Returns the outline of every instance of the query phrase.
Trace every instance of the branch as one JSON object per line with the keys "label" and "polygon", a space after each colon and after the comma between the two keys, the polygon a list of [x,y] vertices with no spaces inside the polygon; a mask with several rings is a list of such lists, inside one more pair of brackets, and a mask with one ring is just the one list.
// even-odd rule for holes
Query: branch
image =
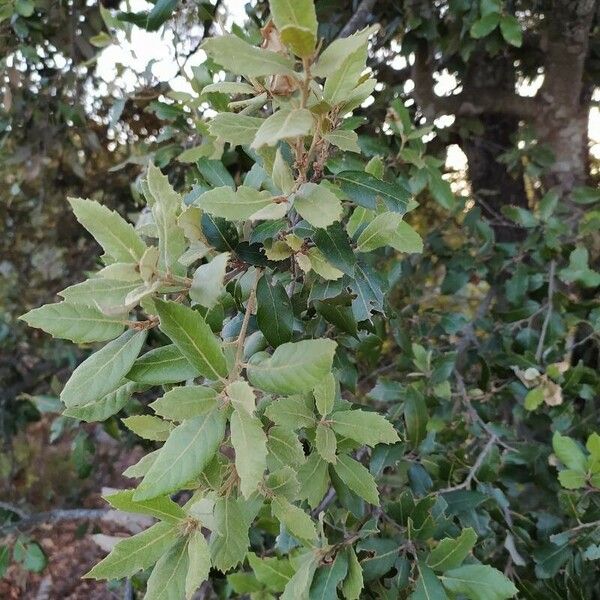
{"label": "branch", "polygon": [[[0,528],[0,536],[5,536],[15,531],[23,529],[29,529],[42,524],[55,523],[64,521],[86,519],[96,520],[104,518],[110,511],[110,509],[68,509],[66,510],[60,509],[58,510],[48,511],[26,516],[15,523],[8,524]],[[18,514],[23,511],[18,511],[14,508],[6,508]]]}
{"label": "branch", "polygon": [[555,283],[555,275],[556,261],[552,260],[550,264],[548,291],[548,295],[547,310],[541,331],[535,355],[536,362],[539,364],[541,360],[543,352],[545,339],[550,320],[553,310],[553,299]]}
{"label": "branch", "polygon": [[360,29],[362,29],[368,22],[375,4],[375,0],[362,0],[354,14],[346,24],[340,31],[338,35],[338,38],[348,37]]}

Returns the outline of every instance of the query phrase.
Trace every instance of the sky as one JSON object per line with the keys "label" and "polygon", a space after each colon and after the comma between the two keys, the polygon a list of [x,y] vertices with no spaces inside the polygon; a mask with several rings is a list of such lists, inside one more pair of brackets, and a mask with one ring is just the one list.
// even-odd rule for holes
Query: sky
{"label": "sky", "polygon": [[[173,90],[191,92],[191,87],[186,78],[180,75],[175,51],[174,37],[171,31],[148,32],[134,27],[129,40],[121,31],[118,35],[119,43],[107,47],[100,55],[97,62],[97,72],[106,83],[108,91],[118,97],[131,92],[140,84],[135,73],[144,73],[149,63],[152,75],[161,81],[168,81]],[[228,16],[225,25],[226,30],[234,23],[243,25],[246,17],[244,0],[224,0],[222,4]],[[589,131],[592,144],[591,153],[600,160],[600,108],[593,107],[590,114]],[[466,157],[457,145],[449,146],[446,167],[453,170],[464,170],[466,166]],[[441,73],[434,91],[440,95],[447,93],[455,87],[456,81],[451,74]],[[192,77],[191,68],[204,62],[206,55],[201,49],[190,56],[185,65],[184,70],[188,77]],[[533,95],[542,81],[538,81],[522,84],[518,90],[521,95]],[[153,6],[144,0],[130,0],[130,10],[135,11],[145,10]],[[443,117],[435,122],[440,127],[446,126],[454,122],[452,117]],[[119,63],[127,67],[120,77],[116,71]],[[595,100],[600,102],[600,90],[596,90]],[[402,65],[393,63],[394,68],[401,68]],[[180,48],[184,54],[189,48]]]}

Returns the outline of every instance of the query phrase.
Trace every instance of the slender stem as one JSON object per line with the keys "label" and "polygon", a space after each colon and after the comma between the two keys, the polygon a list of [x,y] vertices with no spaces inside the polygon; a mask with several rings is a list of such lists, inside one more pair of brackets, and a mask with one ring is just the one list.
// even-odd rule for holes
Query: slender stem
{"label": "slender stem", "polygon": [[553,310],[553,299],[555,283],[555,278],[556,260],[551,260],[550,267],[548,289],[548,307],[540,335],[535,357],[538,364],[540,363],[542,356],[544,347],[544,343],[549,323]]}
{"label": "slender stem", "polygon": [[257,269],[255,281],[250,293],[247,303],[243,321],[237,340],[237,348],[234,368],[232,371],[232,376],[237,377],[241,369],[243,354],[243,348],[246,337],[251,315],[254,310],[256,301],[256,291],[258,282],[262,273],[262,269]]}

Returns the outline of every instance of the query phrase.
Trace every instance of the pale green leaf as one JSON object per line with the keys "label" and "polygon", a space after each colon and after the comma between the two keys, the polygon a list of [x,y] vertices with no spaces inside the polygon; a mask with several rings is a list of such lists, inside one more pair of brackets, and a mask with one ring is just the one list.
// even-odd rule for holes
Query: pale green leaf
{"label": "pale green leaf", "polygon": [[258,581],[264,584],[275,592],[282,592],[289,581],[294,574],[294,570],[287,558],[269,557],[260,558],[255,554],[251,552],[248,555],[248,561]]}
{"label": "pale green leaf", "polygon": [[358,600],[364,585],[363,580],[362,568],[353,548],[349,547],[347,550],[348,562],[348,570],[347,575],[342,585],[342,589],[343,595],[346,600]]}
{"label": "pale green leaf", "polygon": [[297,570],[288,582],[280,599],[281,600],[308,600],[310,587],[313,579],[314,574],[319,563],[319,559],[316,553],[311,551],[306,553],[296,561]]}
{"label": "pale green leaf", "polygon": [[378,248],[386,246],[390,246],[401,252],[417,253],[422,252],[423,244],[421,237],[408,224],[403,221],[400,214],[392,212],[381,213],[371,221],[360,234],[357,241],[357,250],[360,252],[369,252]]}
{"label": "pale green leaf", "polygon": [[336,457],[337,443],[335,434],[329,426],[322,423],[318,423],[316,429],[315,445],[318,452],[323,459],[330,463],[336,463]]}
{"label": "pale green leaf", "polygon": [[171,523],[161,522],[140,533],[118,542],[109,555],[89,571],[84,577],[99,579],[117,579],[131,576],[139,571],[147,568],[153,564],[171,548],[176,541],[179,534],[178,528]]}
{"label": "pale green leaf", "polygon": [[562,487],[569,489],[580,489],[586,485],[586,476],[584,472],[576,470],[570,469],[566,469],[558,472],[558,479]]}
{"label": "pale green leaf", "polygon": [[293,190],[295,182],[294,181],[294,177],[290,167],[283,157],[279,148],[277,148],[272,173],[272,179],[275,186],[285,194],[289,194]]}
{"label": "pale green leaf", "polygon": [[293,394],[311,391],[314,386],[331,370],[336,344],[333,340],[324,339],[285,343],[276,348],[273,355],[256,364],[249,364],[247,370],[249,380],[256,387],[262,390],[284,394]]}
{"label": "pale green leaf", "polygon": [[290,430],[295,430],[304,427],[310,427],[315,425],[315,419],[312,398],[308,395],[301,395],[299,394],[280,398],[270,403],[267,407],[265,411],[266,416],[273,422]]}
{"label": "pale green leaf", "polygon": [[181,540],[176,544],[164,555],[157,562],[148,580],[146,589],[145,600],[182,600],[185,596],[185,586],[188,569],[188,556],[187,545],[185,541]]}
{"label": "pale green leaf", "polygon": [[305,136],[309,134],[313,124],[313,118],[311,112],[306,109],[301,108],[299,109],[281,109],[277,111],[265,120],[259,129],[253,142],[251,147],[257,149],[263,146],[275,146],[278,142],[282,140]]}
{"label": "pale green leaf", "polygon": [[158,417],[150,415],[135,415],[121,419],[122,423],[135,434],[144,439],[156,441],[164,441],[168,438],[169,434],[172,429],[172,424]]}
{"label": "pale green leaf", "polygon": [[316,529],[314,523],[308,514],[300,508],[292,504],[284,498],[280,497],[274,497],[271,502],[272,515],[276,518],[283,524],[290,534],[302,540],[307,540],[311,541],[316,539],[317,535]]}
{"label": "pale green leaf", "polygon": [[552,439],[552,443],[554,452],[560,461],[568,468],[585,473],[587,468],[587,461],[586,457],[580,448],[574,440],[567,436],[563,436],[559,433],[555,432]]}
{"label": "pale green leaf", "polygon": [[235,113],[220,113],[211,119],[208,125],[210,134],[234,145],[247,145],[252,143],[260,126],[261,126],[264,120],[259,118]]}
{"label": "pale green leaf", "polygon": [[514,584],[504,575],[499,571],[487,565],[466,565],[446,572],[441,578],[444,587],[453,594],[463,594],[471,600],[503,600],[515,596],[518,591]]}
{"label": "pale green leaf", "polygon": [[225,430],[225,416],[217,410],[210,413],[193,418],[185,421],[173,430],[150,468],[134,494],[134,499],[138,501],[145,500],[169,493],[177,490],[189,483],[200,474],[216,452],[223,438]]}
{"label": "pale green leaf", "polygon": [[215,306],[223,292],[224,288],[224,279],[228,262],[230,257],[230,252],[225,252],[217,255],[209,262],[198,267],[194,273],[191,287],[189,291],[189,295],[192,301],[209,309]]}
{"label": "pale green leaf", "polygon": [[175,344],[183,355],[198,371],[201,375],[213,379],[219,379],[227,374],[227,366],[220,342],[202,316],[196,311],[177,303],[157,300],[155,302],[160,320],[160,328]]}
{"label": "pale green leaf", "polygon": [[273,196],[267,191],[259,191],[253,188],[242,185],[235,191],[229,187],[225,186],[212,189],[202,194],[196,203],[202,210],[214,216],[224,218],[233,221],[237,221],[246,220],[259,211],[273,204]]}
{"label": "pale green leaf", "polygon": [[100,399],[91,403],[80,406],[75,406],[68,408],[63,411],[63,415],[87,422],[104,421],[121,410],[127,404],[133,393],[143,390],[146,386],[133,382],[128,382],[121,385]]}
{"label": "pale green leaf", "polygon": [[106,254],[117,262],[137,262],[146,250],[146,246],[130,223],[128,223],[117,213],[94,201],[78,198],[68,198],[77,219],[101,245]]}
{"label": "pale green leaf", "polygon": [[115,389],[130,369],[138,355],[145,340],[147,332],[128,330],[119,337],[106,345],[100,350],[93,354],[77,367],[65,385],[60,396],[62,401],[68,408],[85,405],[101,399]]}
{"label": "pale green leaf", "polygon": [[213,83],[205,86],[200,93],[203,95],[209,93],[222,93],[235,95],[240,94],[248,95],[249,94],[253,95],[257,92],[251,84],[240,82],[220,81],[222,82]]}
{"label": "pale green leaf", "polygon": [[314,4],[314,0],[270,0],[269,5],[273,21],[278,30],[282,30],[286,26],[293,25],[305,28],[310,31],[316,36],[318,26],[315,8]]}
{"label": "pale green leaf", "polygon": [[165,346],[153,349],[136,360],[126,377],[136,382],[151,385],[160,385],[176,383],[197,377],[199,373],[183,355],[179,349],[175,344],[170,344]]}
{"label": "pale green leaf", "polygon": [[103,312],[107,311],[114,315],[124,315],[129,311],[125,304],[125,298],[134,290],[138,287],[139,283],[136,282],[113,280],[97,277],[66,288],[59,293],[66,301],[70,303],[83,305],[98,309]]}
{"label": "pale green leaf", "polygon": [[203,415],[211,411],[217,407],[217,394],[214,389],[202,386],[180,386],[174,388],[161,397],[150,404],[155,413],[167,419],[177,421],[181,421]]}
{"label": "pale green leaf", "polygon": [[359,83],[359,79],[366,66],[367,50],[365,44],[347,56],[339,68],[327,77],[324,87],[323,95],[325,100],[332,105],[338,104],[347,100],[350,93]]}
{"label": "pale green leaf", "polygon": [[316,406],[321,416],[325,416],[329,414],[333,408],[336,396],[336,382],[333,374],[329,373],[319,382],[315,386],[313,390]]}
{"label": "pale green leaf", "polygon": [[223,498],[219,498],[215,504],[214,514],[216,527],[210,542],[210,550],[214,566],[221,571],[225,572],[240,563],[245,557],[249,545],[248,530],[248,524],[240,505],[240,501],[231,495]]}
{"label": "pale green leaf", "polygon": [[427,560],[427,564],[436,571],[441,572],[460,566],[465,559],[469,555],[477,540],[477,535],[471,527],[463,530],[458,538],[443,538],[431,552]]}
{"label": "pale green leaf", "polygon": [[346,455],[339,455],[334,466],[335,471],[342,481],[351,490],[371,504],[375,505],[379,505],[379,497],[376,483],[369,471],[360,463]]}
{"label": "pale green leaf", "polygon": [[185,584],[185,594],[186,600],[191,600],[197,590],[200,586],[208,577],[211,565],[209,549],[205,538],[201,531],[196,530],[189,535],[187,544],[188,560],[188,569]]}
{"label": "pale green leaf", "polygon": [[323,185],[309,182],[302,185],[293,197],[293,207],[300,215],[304,219],[314,226],[320,228],[326,228],[335,222],[340,220],[342,215],[342,204],[338,197]]}
{"label": "pale green leaf", "polygon": [[113,508],[127,512],[150,515],[160,520],[175,523],[180,522],[186,515],[182,508],[167,496],[162,496],[146,501],[137,501],[133,500],[133,495],[136,490],[122,490],[104,496],[104,498]]}
{"label": "pale green leaf", "polygon": [[124,327],[123,319],[105,315],[97,309],[88,306],[62,302],[54,304],[48,304],[24,314],[19,318],[27,322],[29,326],[41,329],[54,337],[67,339],[77,343],[85,343],[110,340],[120,335]]}
{"label": "pale green leaf", "polygon": [[364,411],[359,409],[354,410],[340,411],[335,412],[327,418],[335,432],[342,436],[346,436],[363,444],[374,446],[381,443],[390,444],[398,442],[399,438],[397,432],[389,421],[377,413]]}
{"label": "pale green leaf", "polygon": [[358,144],[358,136],[355,131],[349,130],[337,129],[323,135],[323,137],[326,141],[344,151],[360,153],[360,148]]}
{"label": "pale green leaf", "polygon": [[328,463],[322,459],[317,452],[313,452],[299,469],[298,474],[301,485],[301,498],[306,499],[311,508],[316,508],[324,496],[328,489],[330,481],[328,471]]}
{"label": "pale green leaf", "polygon": [[425,564],[420,561],[417,564],[419,576],[414,592],[411,596],[411,600],[448,600],[448,597],[445,592],[440,580],[430,568]]}
{"label": "pale green leaf", "polygon": [[267,460],[267,464],[270,471],[274,471],[280,468],[289,466],[297,470],[305,461],[305,457],[302,445],[296,433],[292,430],[288,428],[280,426],[272,426],[268,432],[267,447],[268,453]]}

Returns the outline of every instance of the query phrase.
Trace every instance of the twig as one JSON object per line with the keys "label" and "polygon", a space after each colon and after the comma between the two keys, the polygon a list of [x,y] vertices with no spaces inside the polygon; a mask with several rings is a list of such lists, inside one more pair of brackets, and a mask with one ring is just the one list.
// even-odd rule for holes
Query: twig
{"label": "twig", "polygon": [[564,533],[569,534],[576,533],[582,530],[591,528],[600,527],[600,520],[596,521],[595,521],[587,523],[582,523],[577,526],[565,531]]}
{"label": "twig", "polygon": [[27,528],[31,528],[41,524],[55,523],[64,521],[86,519],[101,519],[106,516],[110,509],[61,509],[29,515],[17,522],[0,527],[0,536],[5,536],[15,531]]}
{"label": "twig", "polygon": [[543,352],[545,339],[550,320],[553,310],[553,299],[555,283],[555,277],[556,261],[552,260],[550,264],[548,291],[548,299],[547,310],[540,335],[535,355],[536,361],[539,364],[541,360]]}
{"label": "twig", "polygon": [[258,281],[261,275],[261,270],[257,268],[255,282],[251,290],[247,303],[243,321],[237,341],[237,346],[234,370],[233,368],[232,373],[236,378],[242,362],[243,350],[244,342],[246,338],[250,317],[254,309],[256,298],[256,292]]}
{"label": "twig", "polygon": [[354,14],[346,24],[340,31],[337,38],[342,38],[347,37],[355,32],[365,26],[369,19],[371,12],[375,5],[375,0],[362,0]]}

